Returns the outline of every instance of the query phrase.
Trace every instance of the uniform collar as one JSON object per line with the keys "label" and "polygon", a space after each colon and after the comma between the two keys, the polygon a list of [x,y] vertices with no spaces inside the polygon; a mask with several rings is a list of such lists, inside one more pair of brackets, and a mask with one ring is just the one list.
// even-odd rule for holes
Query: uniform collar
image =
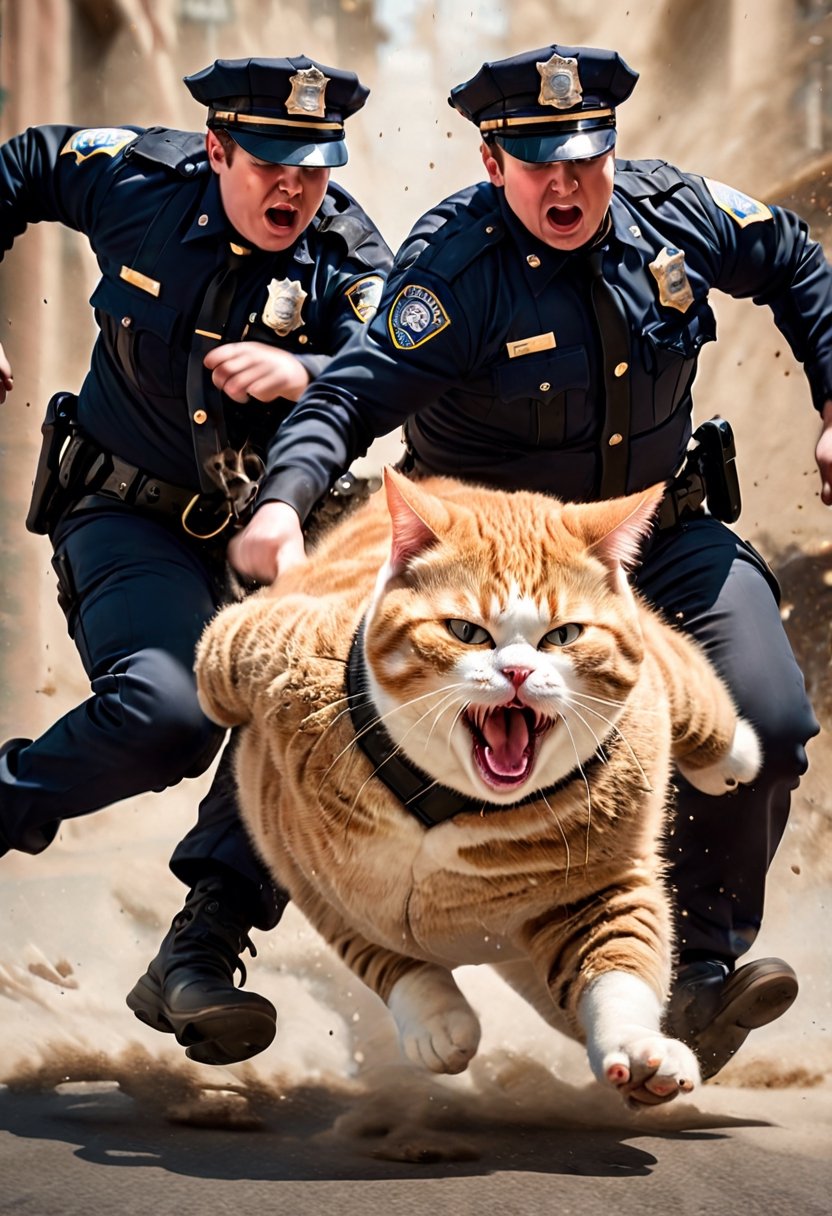
{"label": "uniform collar", "polygon": [[[183,238],[184,243],[208,238],[216,243],[220,238],[246,244],[236,233],[229,223],[222,205],[217,175],[212,172],[206,184],[192,221]],[[309,229],[307,229],[291,248],[274,255],[266,255],[295,261],[300,264],[310,264],[314,260],[309,248]],[[255,248],[254,253],[265,252]]]}

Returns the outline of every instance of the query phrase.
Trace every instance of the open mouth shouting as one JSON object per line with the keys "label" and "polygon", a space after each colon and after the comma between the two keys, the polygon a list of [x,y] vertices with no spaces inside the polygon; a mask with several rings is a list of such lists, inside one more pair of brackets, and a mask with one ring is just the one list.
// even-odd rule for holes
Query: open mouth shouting
{"label": "open mouth shouting", "polygon": [[476,766],[485,784],[501,792],[508,792],[523,785],[531,777],[541,740],[554,726],[557,719],[543,716],[516,700],[498,707],[470,706],[463,719],[473,739],[473,754]]}
{"label": "open mouth shouting", "polygon": [[268,226],[275,234],[288,235],[292,233],[297,223],[298,211],[289,205],[280,204],[268,208],[265,213],[265,218]]}
{"label": "open mouth shouting", "polygon": [[565,236],[571,235],[579,229],[583,218],[582,209],[578,206],[552,205],[547,210],[546,217],[548,222],[558,235]]}

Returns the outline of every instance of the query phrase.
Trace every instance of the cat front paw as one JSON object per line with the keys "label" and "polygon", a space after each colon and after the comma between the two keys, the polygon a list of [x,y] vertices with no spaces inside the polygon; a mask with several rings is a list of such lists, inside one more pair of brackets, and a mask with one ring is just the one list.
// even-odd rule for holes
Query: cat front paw
{"label": "cat front paw", "polygon": [[701,1080],[698,1065],[692,1051],[682,1043],[639,1026],[633,1026],[626,1029],[617,1048],[609,1051],[596,1061],[591,1061],[595,1074],[600,1081],[617,1089],[630,1106],[637,1107],[662,1104],[672,1100],[681,1093],[689,1094]]}
{"label": "cat front paw", "polygon": [[750,723],[742,718],[738,718],[731,747],[716,763],[705,767],[696,767],[685,761],[679,761],[679,769],[692,786],[706,794],[716,796],[731,792],[739,785],[751,783],[759,772],[762,761],[762,750],[756,733]]}
{"label": "cat front paw", "polygon": [[388,1006],[397,1024],[402,1048],[407,1059],[435,1073],[457,1074],[465,1070],[478,1049],[481,1031],[478,1019],[450,975],[437,967],[403,976],[395,985],[388,1002]]}

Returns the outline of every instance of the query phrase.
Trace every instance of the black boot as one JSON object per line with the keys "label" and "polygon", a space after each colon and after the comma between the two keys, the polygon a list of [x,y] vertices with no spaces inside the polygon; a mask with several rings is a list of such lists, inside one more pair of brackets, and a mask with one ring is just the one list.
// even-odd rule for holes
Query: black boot
{"label": "black boot", "polygon": [[689,1046],[697,1056],[703,1081],[709,1079],[722,1069],[742,1045],[750,1032],[772,1022],[788,1010],[798,993],[797,978],[792,968],[781,959],[769,958],[749,962],[732,973],[725,962],[705,960],[692,962],[680,967],[668,1007],[665,1023],[666,1032]]}
{"label": "black boot", "polygon": [[204,1064],[223,1065],[246,1060],[269,1046],[276,1033],[276,1009],[266,998],[234,986],[234,973],[239,968],[243,985],[247,973],[239,956],[245,948],[256,954],[248,935],[252,922],[237,889],[220,877],[200,879],[189,895],[181,912],[176,915],[156,957],[125,999],[140,1021],[158,1030],[174,1034],[189,1058]]}

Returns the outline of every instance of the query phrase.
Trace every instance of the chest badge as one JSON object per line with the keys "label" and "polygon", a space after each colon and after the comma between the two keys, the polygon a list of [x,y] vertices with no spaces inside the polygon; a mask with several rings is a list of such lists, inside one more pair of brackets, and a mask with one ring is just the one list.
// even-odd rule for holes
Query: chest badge
{"label": "chest badge", "polygon": [[297,281],[286,279],[272,279],[268,286],[268,298],[262,314],[263,323],[276,332],[279,336],[284,337],[304,324],[301,316],[302,308],[308,294]]}
{"label": "chest badge", "polygon": [[694,297],[685,266],[685,253],[674,247],[664,247],[649,267],[659,287],[659,300],[663,306],[677,309],[681,312],[685,312],[693,301]]}

